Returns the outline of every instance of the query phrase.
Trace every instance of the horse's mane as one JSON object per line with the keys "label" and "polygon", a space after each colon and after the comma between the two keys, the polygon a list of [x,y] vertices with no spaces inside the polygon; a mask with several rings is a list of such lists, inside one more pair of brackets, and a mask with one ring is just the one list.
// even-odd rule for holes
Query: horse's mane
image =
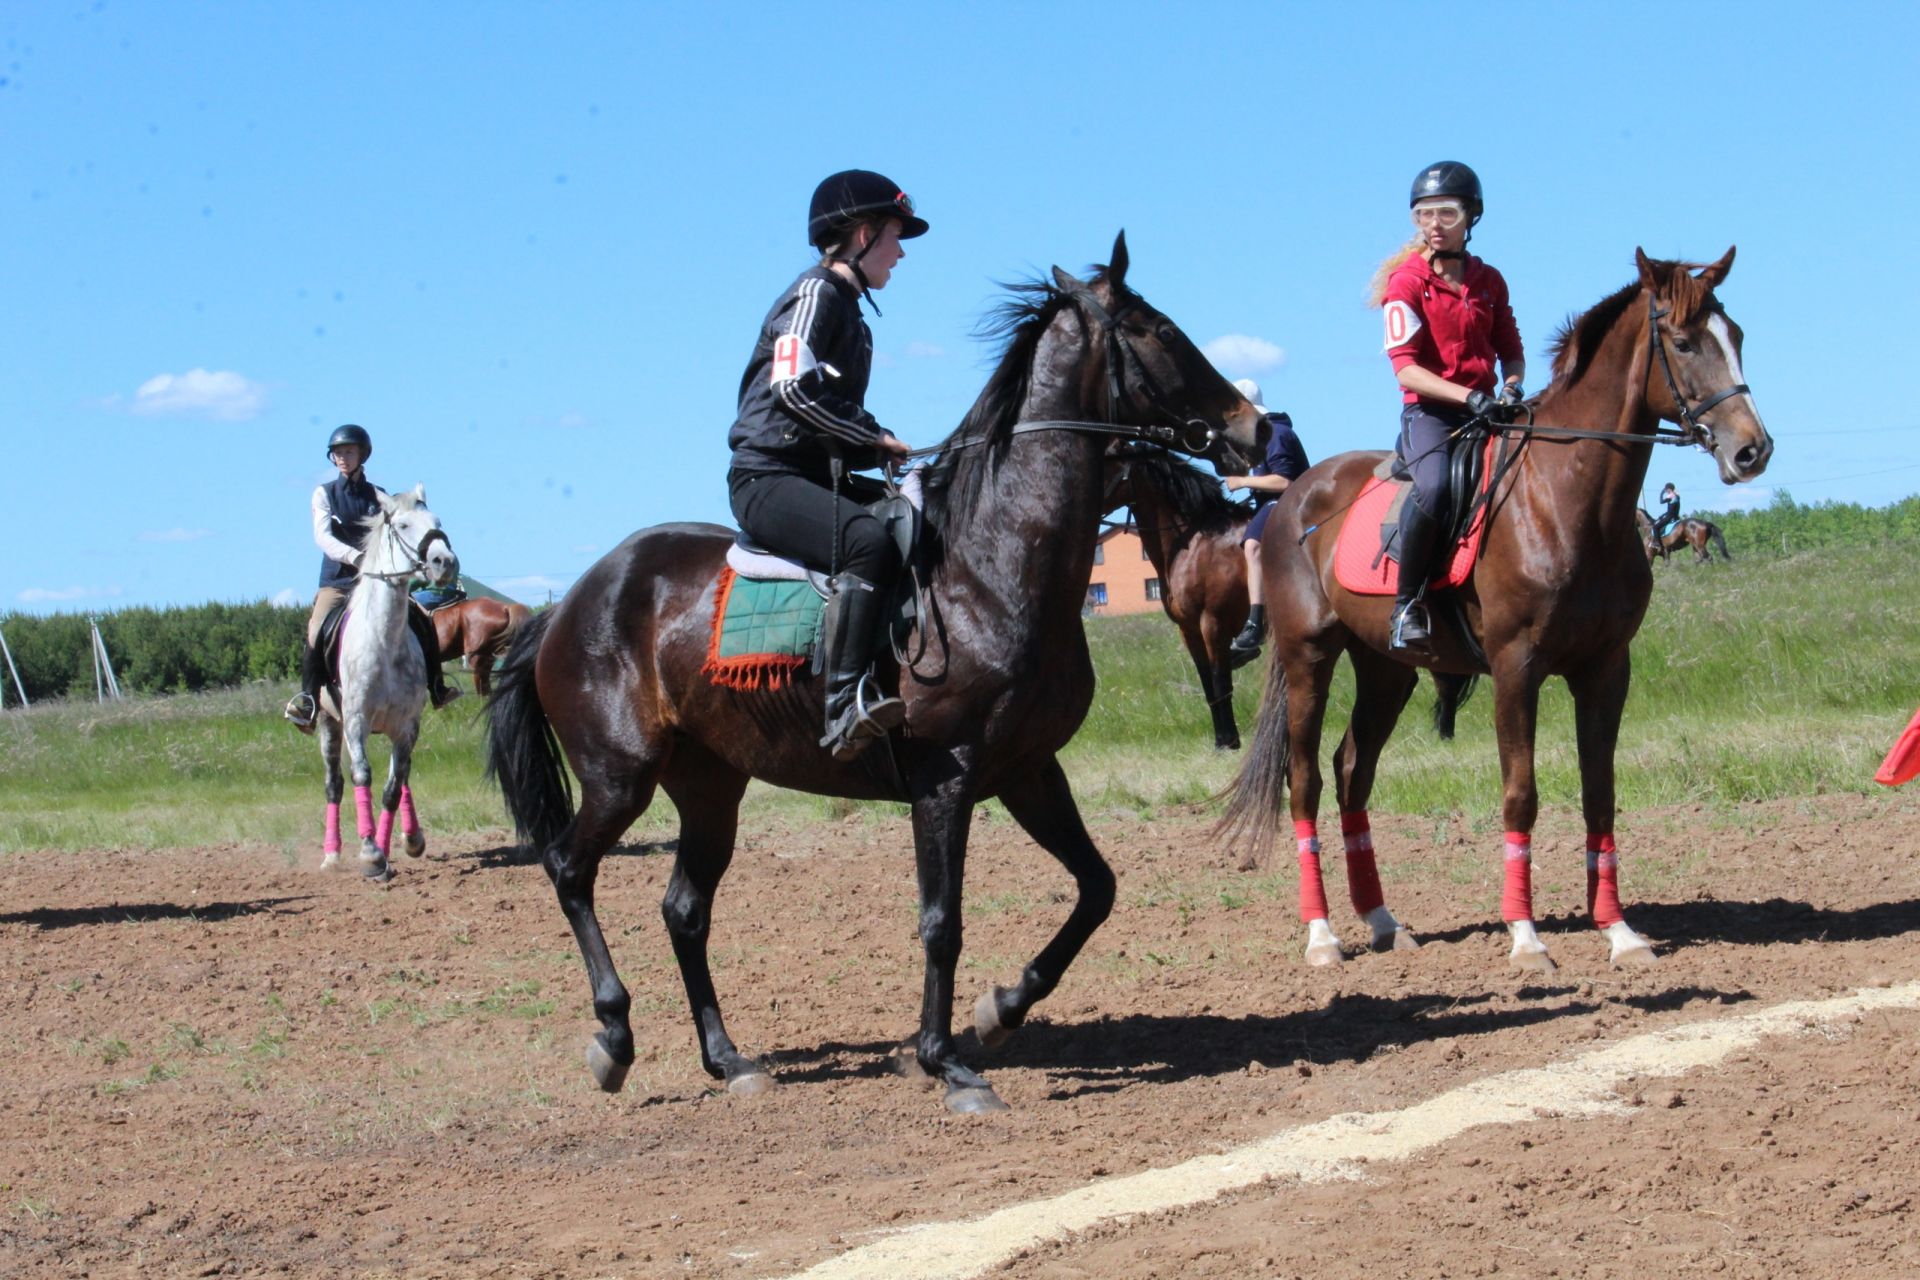
{"label": "horse's mane", "polygon": [[1215,477],[1196,465],[1163,450],[1143,451],[1129,460],[1137,477],[1154,486],[1173,509],[1200,533],[1216,532],[1247,519],[1251,513],[1251,505],[1227,498]]}
{"label": "horse's mane", "polygon": [[[1003,344],[994,372],[956,429],[942,443],[939,459],[927,468],[923,481],[927,516],[937,526],[950,526],[950,515],[974,509],[990,472],[1004,456],[1017,416],[1029,390],[1035,353],[1042,335],[1060,311],[1071,303],[1068,295],[1046,282],[1034,278],[1004,285],[1010,296],[989,311],[976,329],[976,336]],[[1107,280],[1106,267],[1094,268],[1090,284]],[[951,447],[961,441],[975,442],[963,448]]]}
{"label": "horse's mane", "polygon": [[[1603,340],[1643,288],[1638,279],[1600,301],[1584,313],[1569,316],[1553,336],[1549,350],[1549,363],[1554,379],[1569,385],[1577,383],[1591,364]],[[1663,301],[1672,308],[1677,324],[1691,324],[1708,304],[1712,294],[1711,286],[1693,274],[1706,264],[1664,260],[1650,260],[1656,278],[1660,283]]]}

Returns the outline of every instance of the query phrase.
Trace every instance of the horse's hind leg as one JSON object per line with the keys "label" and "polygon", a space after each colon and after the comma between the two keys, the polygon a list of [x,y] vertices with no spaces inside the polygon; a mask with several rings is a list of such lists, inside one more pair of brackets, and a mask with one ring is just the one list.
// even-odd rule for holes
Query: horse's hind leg
{"label": "horse's hind leg", "polygon": [[1224,640],[1206,633],[1214,630],[1211,617],[1181,626],[1183,638],[1198,675],[1209,709],[1217,749],[1237,750],[1241,747],[1232,701],[1232,677]]}
{"label": "horse's hind leg", "polygon": [[376,834],[376,841],[384,854],[391,850],[391,834],[396,814],[403,834],[404,850],[411,857],[420,857],[426,849],[426,840],[418,819],[410,786],[411,754],[417,740],[410,736],[394,741],[390,773],[383,795],[383,807]]}
{"label": "horse's hind leg", "polygon": [[340,806],[344,792],[344,777],[341,766],[341,735],[338,722],[328,715],[322,714],[316,717],[320,749],[326,769],[326,807],[321,870],[328,871],[338,868],[341,845]]}
{"label": "horse's hind leg", "polygon": [[715,1079],[724,1079],[731,1094],[755,1094],[771,1088],[775,1080],[761,1063],[741,1054],[726,1032],[711,975],[708,953],[713,897],[734,853],[739,804],[748,779],[693,743],[679,744],[671,765],[661,782],[681,816],[678,854],[661,907],[695,1023],[704,1069]]}
{"label": "horse's hind leg", "polygon": [[1319,756],[1326,704],[1339,650],[1328,647],[1326,635],[1283,650],[1289,744],[1289,783],[1299,871],[1298,895],[1300,915],[1309,932],[1303,958],[1316,968],[1338,964],[1344,959],[1341,944],[1328,919],[1317,829],[1317,815],[1323,782]]}
{"label": "horse's hind leg", "polygon": [[1109,917],[1115,898],[1115,876],[1093,843],[1078,812],[1066,777],[1056,758],[1049,758],[1040,768],[1021,770],[1017,780],[997,793],[1011,815],[1039,845],[1058,860],[1075,879],[1079,895],[1067,919],[1047,946],[1026,966],[1014,988],[993,987],[975,1006],[975,1029],[984,1047],[996,1048],[1022,1023],[1033,1005],[1051,993],[1092,934]]}
{"label": "horse's hind leg", "polygon": [[1493,657],[1494,717],[1502,768],[1505,839],[1503,870],[1502,917],[1513,940],[1508,961],[1513,968],[1549,975],[1557,968],[1535,927],[1531,887],[1531,837],[1539,806],[1534,760],[1541,675],[1535,670],[1531,655],[1515,643]]}
{"label": "horse's hind leg", "polygon": [[635,1058],[629,1017],[630,995],[620,981],[594,910],[594,887],[601,858],[645,810],[654,792],[655,769],[650,763],[624,760],[600,763],[599,772],[581,777],[582,797],[579,812],[544,853],[544,865],[587,968],[595,1012],[602,1026],[589,1043],[586,1060],[602,1090],[618,1093]]}
{"label": "horse's hind leg", "polygon": [[1367,809],[1380,755],[1418,681],[1418,671],[1390,660],[1364,645],[1354,644],[1349,650],[1356,677],[1355,702],[1348,730],[1334,757],[1336,795],[1340,809],[1348,884],[1353,908],[1370,926],[1374,951],[1414,949],[1419,943],[1386,906],[1376,866]]}
{"label": "horse's hind leg", "polygon": [[1582,779],[1582,801],[1587,830],[1587,898],[1590,917],[1609,939],[1612,964],[1652,964],[1656,957],[1650,945],[1625,922],[1619,899],[1617,880],[1618,856],[1614,840],[1615,796],[1614,756],[1619,725],[1630,682],[1630,657],[1624,644],[1614,654],[1566,678],[1574,699],[1577,742]]}

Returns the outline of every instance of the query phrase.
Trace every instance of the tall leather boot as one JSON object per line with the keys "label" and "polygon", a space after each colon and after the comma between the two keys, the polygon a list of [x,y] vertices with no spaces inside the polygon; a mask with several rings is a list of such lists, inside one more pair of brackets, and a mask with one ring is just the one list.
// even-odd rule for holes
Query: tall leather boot
{"label": "tall leather boot", "polygon": [[284,712],[285,718],[303,733],[312,734],[318,711],[317,697],[326,677],[324,654],[310,643],[303,646],[301,665],[301,692],[287,703]]}
{"label": "tall leather boot", "polygon": [[436,631],[430,616],[418,606],[410,603],[407,607],[410,628],[421,645],[426,667],[428,690],[432,707],[437,710],[463,695],[462,690],[446,684]]}
{"label": "tall leather boot", "polygon": [[1234,637],[1229,646],[1230,669],[1237,669],[1250,663],[1260,655],[1266,629],[1266,608],[1264,604],[1250,605],[1247,622],[1239,634]]}
{"label": "tall leather boot", "polygon": [[873,584],[844,572],[835,579],[833,591],[825,607],[826,732],[821,741],[837,762],[853,761],[871,741],[884,735],[904,722],[905,705],[898,697],[881,697],[869,678],[869,667],[878,639],[878,625],[887,599]]}
{"label": "tall leather boot", "polygon": [[1425,600],[1426,587],[1433,574],[1435,553],[1442,534],[1441,520],[1420,507],[1416,501],[1409,500],[1403,508],[1400,525],[1399,570],[1395,607],[1390,626],[1389,648],[1394,651],[1431,655],[1431,627]]}

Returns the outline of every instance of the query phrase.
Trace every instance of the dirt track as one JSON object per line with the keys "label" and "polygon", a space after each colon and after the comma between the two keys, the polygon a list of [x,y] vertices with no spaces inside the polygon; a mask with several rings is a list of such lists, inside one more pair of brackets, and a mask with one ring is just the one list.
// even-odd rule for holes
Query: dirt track
{"label": "dirt track", "polygon": [[[1340,1113],[1399,1109],[1494,1073],[1541,1065],[1638,1033],[1791,1000],[1920,980],[1920,797],[1898,794],[1634,815],[1620,824],[1628,915],[1664,954],[1652,972],[1609,972],[1603,943],[1569,916],[1582,897],[1579,831],[1557,815],[1536,838],[1536,897],[1562,971],[1546,983],[1510,976],[1497,918],[1499,834],[1428,819],[1376,822],[1389,901],[1428,943],[1418,953],[1355,956],[1337,973],[1302,968],[1289,872],[1236,874],[1207,840],[1204,819],[1095,818],[1095,834],[1120,873],[1121,905],[1053,999],[988,1068],[1012,1113],[977,1121],[947,1116],[937,1094],[891,1075],[884,1054],[916,1022],[920,973],[907,828],[899,819],[748,832],[716,909],[716,974],[735,1039],[773,1060],[786,1087],[758,1100],[714,1095],[701,1072],[657,907],[671,858],[652,848],[609,860],[601,876],[601,914],[634,999],[640,1058],[622,1096],[600,1095],[581,1062],[591,1014],[572,941],[541,873],[482,846],[407,865],[388,890],[295,867],[270,847],[21,857],[6,863],[0,951],[8,997],[0,1034],[0,1275],[781,1276],[911,1223],[961,1218],[1240,1144]],[[1920,1181],[1920,1014],[1885,1012],[1831,1032],[1774,1041],[1718,1069],[1622,1091],[1631,1114],[1479,1130],[1359,1183],[1269,1182],[1193,1208],[1103,1226],[1012,1260],[997,1273],[1022,1277],[1539,1274],[1911,1275],[1920,1272],[1914,1204]],[[1008,823],[981,822],[970,861],[964,999],[1013,974],[1064,914],[1065,878]]]}

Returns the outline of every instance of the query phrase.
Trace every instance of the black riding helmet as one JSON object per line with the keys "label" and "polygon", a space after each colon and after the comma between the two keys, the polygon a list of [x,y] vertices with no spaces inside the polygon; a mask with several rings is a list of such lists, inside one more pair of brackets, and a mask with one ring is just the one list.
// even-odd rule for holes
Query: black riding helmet
{"label": "black riding helmet", "polygon": [[1461,200],[1466,207],[1468,220],[1467,241],[1483,213],[1482,189],[1478,177],[1470,167],[1458,161],[1440,161],[1428,166],[1417,175],[1412,185],[1409,203],[1410,208],[1424,199],[1450,197]]}
{"label": "black riding helmet", "polygon": [[846,230],[862,221],[894,217],[902,222],[899,239],[915,238],[929,231],[929,224],[915,215],[913,201],[894,182],[880,174],[864,170],[847,170],[830,175],[817,186],[810,204],[808,231],[809,244],[822,251],[837,241]]}
{"label": "black riding helmet", "polygon": [[363,451],[362,463],[372,455],[372,444],[369,433],[361,426],[354,424],[346,424],[336,428],[329,437],[325,453],[330,456],[335,448],[343,444],[352,444],[360,446]]}

